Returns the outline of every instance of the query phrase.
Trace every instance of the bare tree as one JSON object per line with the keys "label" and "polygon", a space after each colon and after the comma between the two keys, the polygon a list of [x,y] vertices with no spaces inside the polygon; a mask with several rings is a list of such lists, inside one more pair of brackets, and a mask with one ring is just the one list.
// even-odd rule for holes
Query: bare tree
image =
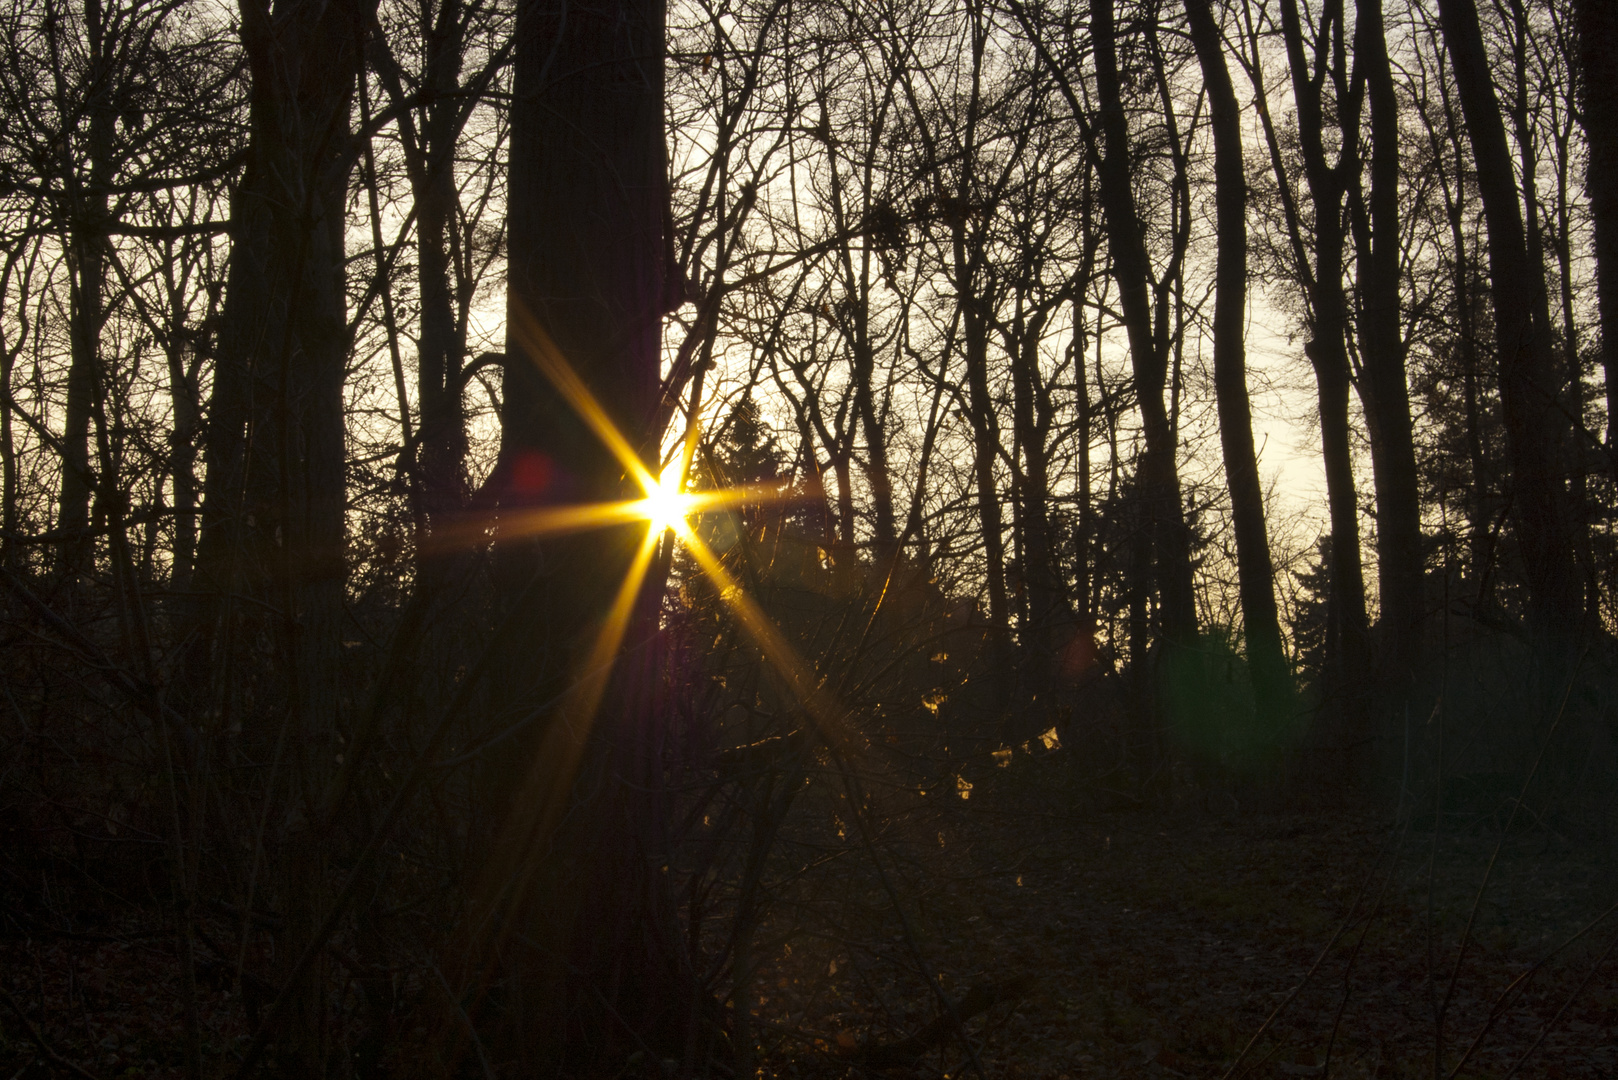
{"label": "bare tree", "polygon": [[[1326,142],[1327,90],[1342,131],[1357,132],[1361,90],[1347,72],[1343,46],[1342,5],[1334,2],[1321,10],[1307,51],[1297,3],[1282,0],[1282,31],[1297,114],[1299,148],[1312,208],[1312,233],[1307,237],[1267,104],[1261,113],[1288,234],[1295,278],[1306,291],[1310,336],[1303,349],[1315,369],[1331,531],[1330,603],[1327,660],[1332,669],[1328,680],[1334,694],[1362,683],[1366,662],[1367,619],[1348,412],[1350,385],[1347,294],[1345,289],[1343,201],[1350,177],[1358,173],[1358,137],[1343,139],[1335,162],[1328,160]],[[1250,66],[1262,101],[1265,94],[1256,28],[1249,23]]]}
{"label": "bare tree", "polygon": [[1589,146],[1586,179],[1595,237],[1602,364],[1606,375],[1607,445],[1610,453],[1618,449],[1618,11],[1598,0],[1578,0],[1574,7],[1577,15],[1582,99],[1581,117]]}
{"label": "bare tree", "polygon": [[[1377,539],[1382,663],[1391,679],[1406,683],[1420,670],[1426,605],[1419,499],[1399,294],[1401,257],[1399,107],[1383,30],[1384,16],[1380,0],[1360,0],[1355,24],[1354,63],[1365,87],[1370,116],[1370,187],[1367,193],[1358,172],[1351,176],[1350,204],[1356,254],[1358,294],[1357,326],[1362,372],[1359,384],[1370,430],[1377,508]],[[1344,142],[1360,136],[1345,124]]]}
{"label": "bare tree", "polygon": [[1262,490],[1254,444],[1247,384],[1244,341],[1247,310],[1247,183],[1238,104],[1225,61],[1223,38],[1207,0],[1185,0],[1190,30],[1208,91],[1214,142],[1218,245],[1216,303],[1213,323],[1215,376],[1226,477],[1231,497],[1236,537],[1244,634],[1259,719],[1265,728],[1281,724],[1289,710],[1291,690],[1277,615]]}
{"label": "bare tree", "polygon": [[1582,618],[1582,595],[1574,559],[1572,514],[1559,456],[1560,394],[1552,360],[1548,312],[1538,299],[1545,296],[1543,265],[1532,262],[1500,107],[1494,91],[1475,3],[1470,0],[1442,0],[1440,7],[1443,28],[1478,170],[1478,182],[1488,224],[1490,272],[1500,370],[1500,391],[1513,469],[1512,514],[1522,548],[1529,593],[1530,620],[1542,641],[1560,643],[1573,637]]}
{"label": "bare tree", "polygon": [[[507,660],[497,702],[546,715],[492,777],[488,800],[500,830],[478,869],[467,935],[470,986],[482,990],[496,967],[510,962],[524,973],[500,998],[502,1043],[534,1065],[605,1052],[629,1030],[665,1046],[680,1046],[690,1015],[689,967],[680,963],[664,864],[660,757],[651,735],[657,596],[644,588],[644,524],[581,537],[538,539],[524,535],[524,511],[573,503],[606,503],[638,494],[622,454],[632,451],[655,473],[661,325],[668,289],[662,6],[613,0],[581,6],[526,0],[517,7],[509,197],[508,328],[503,403],[497,570],[510,630],[499,646]],[[614,660],[619,632],[629,644],[625,659]],[[625,441],[614,447],[604,425]]]}

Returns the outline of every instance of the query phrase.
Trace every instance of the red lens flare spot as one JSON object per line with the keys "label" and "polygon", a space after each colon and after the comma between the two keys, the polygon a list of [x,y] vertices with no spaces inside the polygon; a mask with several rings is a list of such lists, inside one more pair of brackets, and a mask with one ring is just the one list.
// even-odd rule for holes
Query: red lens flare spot
{"label": "red lens flare spot", "polygon": [[537,451],[520,451],[513,459],[510,484],[512,492],[519,495],[532,496],[544,492],[551,486],[554,475],[554,468],[549,456]]}
{"label": "red lens flare spot", "polygon": [[1079,678],[1096,663],[1097,653],[1093,632],[1086,630],[1077,631],[1061,652],[1060,660],[1061,672],[1064,677],[1071,680]]}

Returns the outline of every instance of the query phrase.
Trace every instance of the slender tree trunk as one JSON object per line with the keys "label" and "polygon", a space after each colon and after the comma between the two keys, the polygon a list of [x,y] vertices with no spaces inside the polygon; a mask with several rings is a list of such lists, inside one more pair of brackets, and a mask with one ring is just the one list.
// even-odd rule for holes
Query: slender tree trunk
{"label": "slender tree trunk", "polygon": [[837,532],[838,550],[834,560],[848,576],[848,582],[854,582],[858,563],[855,512],[853,490],[851,455],[844,448],[830,447],[837,493]]}
{"label": "slender tree trunk", "polygon": [[1501,113],[1492,83],[1474,0],[1440,0],[1442,27],[1471,140],[1489,235],[1489,261],[1500,369],[1501,401],[1512,467],[1512,509],[1528,586],[1530,623],[1541,642],[1565,644],[1577,633],[1582,607],[1573,551],[1571,508],[1559,469],[1560,394],[1552,360],[1547,309],[1534,298],[1544,296],[1543,268],[1532,264]]}
{"label": "slender tree trunk", "polygon": [[0,531],[0,567],[11,569],[17,561],[18,505],[18,469],[16,448],[10,406],[13,374],[17,352],[7,347],[0,350]]}
{"label": "slender tree trunk", "polygon": [[987,38],[979,7],[967,3],[971,41],[971,81],[960,151],[961,164],[951,191],[941,183],[940,201],[950,219],[954,286],[961,313],[968,410],[973,439],[973,474],[981,538],[984,546],[986,588],[988,596],[991,675],[997,700],[1008,702],[1015,682],[1010,635],[1011,604],[1007,586],[1003,521],[994,474],[1000,436],[995,405],[988,390],[989,303],[984,277],[985,237],[973,231],[969,219],[977,188],[978,145],[983,67]]}
{"label": "slender tree trunk", "polygon": [[91,495],[96,485],[91,468],[90,427],[100,380],[99,368],[102,295],[104,272],[100,237],[79,234],[69,240],[76,256],[70,291],[71,317],[71,354],[61,442],[62,452],[57,527],[66,534],[60,548],[61,570],[71,579],[89,571],[95,547],[89,532]]}
{"label": "slender tree trunk", "polygon": [[[1467,573],[1473,592],[1474,611],[1482,611],[1487,606],[1489,573],[1493,547],[1490,514],[1490,465],[1483,446],[1483,404],[1480,400],[1476,281],[1465,225],[1467,204],[1466,157],[1447,79],[1438,79],[1445,126],[1442,145],[1429,119],[1429,138],[1443,196],[1452,252],[1448,263],[1453,294],[1455,333],[1453,342],[1461,388],[1463,433],[1468,459],[1467,515],[1468,524]],[[1456,164],[1452,176],[1445,163],[1451,159]]]}
{"label": "slender tree trunk", "polygon": [[871,490],[875,564],[883,574],[890,568],[899,550],[886,434],[876,402],[873,386],[875,364],[867,325],[866,301],[862,300],[853,371],[853,391],[855,408],[866,443],[866,478]]}
{"label": "slender tree trunk", "polygon": [[[994,403],[988,389],[988,324],[977,305],[983,300],[963,291],[963,326],[969,414],[974,443],[973,470],[977,508],[985,555],[993,673],[999,700],[1008,700],[1013,678],[1013,659],[1009,642],[1010,602],[1006,581],[1003,521],[994,470],[999,451],[999,430]],[[973,275],[970,267],[978,261],[967,256],[964,226],[958,228],[955,242],[957,282],[969,283]]]}
{"label": "slender tree trunk", "polygon": [[1085,336],[1085,320],[1082,295],[1074,297],[1072,308],[1074,391],[1077,405],[1078,513],[1074,542],[1076,551],[1074,597],[1077,602],[1081,633],[1094,635],[1096,620],[1091,591],[1091,548],[1094,523],[1090,442],[1094,423],[1087,376],[1087,350]]}
{"label": "slender tree trunk", "polygon": [[174,424],[170,437],[170,470],[175,519],[170,582],[172,588],[183,592],[190,588],[196,545],[196,510],[199,491],[196,475],[196,441],[202,426],[194,368],[186,362],[195,356],[196,348],[189,348],[178,332],[183,326],[183,312],[175,309],[171,314],[171,325],[175,330],[166,349],[169,380],[169,388]]}
{"label": "slender tree trunk", "polygon": [[[1314,336],[1303,347],[1316,372],[1324,468],[1326,476],[1331,539],[1328,643],[1328,686],[1331,693],[1343,693],[1363,683],[1367,626],[1357,500],[1353,472],[1349,421],[1350,369],[1347,351],[1348,316],[1343,277],[1343,177],[1358,168],[1349,142],[1335,167],[1326,161],[1323,142],[1324,119],[1318,84],[1311,80],[1296,0],[1282,0],[1282,24],[1291,73],[1307,181],[1314,210],[1314,269],[1310,276],[1296,222],[1288,222],[1298,248],[1299,268],[1310,292]],[[1350,115],[1339,118],[1345,130],[1358,129],[1358,104],[1352,97],[1338,105]],[[1341,22],[1341,5],[1335,3],[1323,16],[1322,34]],[[1329,72],[1322,70],[1314,78],[1322,81]]]}
{"label": "slender tree trunk", "polygon": [[1091,29],[1095,54],[1103,145],[1098,170],[1114,274],[1118,282],[1147,451],[1141,465],[1165,639],[1174,644],[1187,644],[1196,638],[1197,628],[1189,534],[1183,514],[1177,468],[1177,450],[1164,400],[1169,342],[1154,337],[1149,289],[1149,265],[1132,188],[1128,125],[1121,98],[1121,80],[1117,62],[1112,0],[1091,0]]}
{"label": "slender tree trunk", "polygon": [[1475,606],[1482,610],[1487,604],[1487,583],[1492,562],[1491,517],[1489,512],[1490,468],[1483,446],[1482,413],[1471,269],[1465,254],[1464,239],[1458,224],[1453,230],[1457,244],[1455,271],[1457,304],[1460,310],[1458,351],[1461,370],[1463,417],[1470,472],[1468,486],[1469,570],[1476,593]]}
{"label": "slender tree trunk", "polygon": [[71,579],[90,571],[95,548],[89,532],[92,494],[97,482],[91,465],[90,428],[101,384],[101,336],[106,272],[105,251],[109,204],[104,185],[108,182],[114,117],[108,98],[113,89],[106,37],[109,19],[100,0],[85,0],[84,15],[90,70],[84,75],[89,94],[85,106],[87,120],[83,137],[88,167],[87,184],[81,183],[78,162],[63,161],[73,221],[67,241],[70,257],[70,361],[61,440],[62,451],[57,526],[67,534],[60,548],[60,567]]}
{"label": "slender tree trunk", "polygon": [[1232,505],[1245,640],[1258,717],[1263,729],[1273,729],[1285,719],[1290,703],[1290,677],[1283,651],[1273,585],[1273,570],[1268,543],[1261,483],[1253,440],[1250,403],[1246,381],[1244,339],[1247,291],[1246,182],[1239,107],[1224,58],[1222,37],[1207,0],[1185,0],[1191,34],[1207,87],[1215,146],[1216,222],[1218,241],[1213,336],[1215,381],[1225,470]]}
{"label": "slender tree trunk", "polygon": [[1370,191],[1368,200],[1357,196],[1354,201],[1360,302],[1358,317],[1363,374],[1360,390],[1372,422],[1372,459],[1376,498],[1382,668],[1403,687],[1420,668],[1425,612],[1423,559],[1418,485],[1399,303],[1400,246],[1399,213],[1400,156],[1397,100],[1385,44],[1381,0],[1359,0],[1356,27],[1356,65],[1365,75],[1371,123]]}
{"label": "slender tree trunk", "polygon": [[1555,126],[1555,225],[1553,240],[1557,270],[1562,343],[1562,359],[1567,413],[1571,419],[1568,453],[1570,460],[1570,500],[1574,516],[1574,539],[1581,586],[1585,595],[1586,626],[1599,625],[1600,595],[1590,519],[1589,498],[1590,451],[1588,430],[1585,426],[1586,395],[1573,278],[1572,213],[1570,194],[1574,121],[1572,115],[1562,115],[1559,107],[1553,103],[1553,122]]}
{"label": "slender tree trunk", "polygon": [[420,176],[414,178],[421,309],[418,357],[418,400],[420,404],[420,461],[423,507],[430,529],[442,529],[446,521],[462,509],[468,496],[466,470],[467,436],[462,397],[462,367],[465,351],[464,326],[457,315],[450,260],[450,236],[458,203],[454,166],[463,104],[456,95],[463,55],[463,4],[458,0],[443,0],[431,26],[425,26],[425,81],[430,95],[421,132]]}
{"label": "slender tree trunk", "polygon": [[1588,145],[1586,185],[1594,234],[1602,364],[1605,376],[1607,412],[1607,447],[1618,455],[1618,6],[1607,0],[1575,0],[1580,46],[1582,101],[1581,115]]}
{"label": "slender tree trunk", "polygon": [[[875,358],[870,326],[873,238],[867,237],[856,260],[852,246],[844,246],[839,254],[847,304],[838,322],[850,352],[850,389],[855,417],[865,437],[866,453],[864,470],[871,494],[874,563],[884,574],[897,554],[897,532],[886,436],[874,390]],[[892,99],[890,88],[872,119],[872,132],[866,140],[864,160],[856,162],[862,182],[855,190],[860,200],[859,216],[851,215],[844,196],[844,182],[836,160],[836,143],[828,141],[830,192],[836,219],[844,229],[856,230],[869,221],[874,209],[873,171],[880,148],[880,131]]]}
{"label": "slender tree trunk", "polygon": [[835,565],[835,553],[838,543],[833,523],[833,517],[821,467],[815,449],[813,437],[807,422],[801,415],[798,419],[799,433],[799,454],[803,471],[799,486],[805,514],[809,520],[809,534],[815,536],[827,560]]}
{"label": "slender tree trunk", "polygon": [[1071,617],[1065,585],[1057,560],[1050,519],[1050,465],[1047,444],[1049,424],[1039,400],[1043,383],[1038,361],[1039,345],[1047,319],[1045,312],[1034,312],[1011,342],[1015,422],[1022,466],[1018,484],[1019,525],[1022,537],[1021,567],[1029,617],[1021,636],[1024,653],[1028,658],[1030,679],[1034,693],[1045,694],[1061,634]]}

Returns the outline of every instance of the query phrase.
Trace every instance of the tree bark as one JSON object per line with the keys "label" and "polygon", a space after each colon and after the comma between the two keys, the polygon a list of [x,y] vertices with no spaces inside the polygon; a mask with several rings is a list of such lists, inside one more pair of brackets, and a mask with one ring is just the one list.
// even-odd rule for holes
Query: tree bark
{"label": "tree bark", "polygon": [[1607,412],[1606,440],[1609,453],[1618,454],[1618,8],[1608,0],[1576,0],[1583,96],[1581,114],[1588,144],[1586,185],[1594,234],[1602,364],[1605,376]]}
{"label": "tree bark", "polygon": [[[1316,372],[1323,455],[1331,530],[1331,559],[1327,646],[1328,686],[1330,693],[1343,693],[1362,682],[1365,671],[1366,615],[1357,498],[1354,484],[1349,419],[1350,369],[1347,351],[1348,316],[1343,277],[1343,219],[1344,176],[1357,171],[1358,163],[1349,140],[1335,167],[1326,161],[1323,138],[1324,116],[1319,85],[1329,72],[1321,70],[1311,79],[1296,0],[1282,0],[1282,23],[1297,110],[1299,134],[1315,223],[1313,274],[1307,264],[1298,224],[1289,220],[1313,314],[1312,337],[1303,347]],[[1338,104],[1343,130],[1358,130],[1358,102],[1350,95]],[[1341,5],[1336,3],[1322,16],[1323,32],[1341,24]],[[1335,83],[1340,94],[1348,88],[1340,70]]]}
{"label": "tree bark", "polygon": [[1166,378],[1169,342],[1153,335],[1149,263],[1131,184],[1128,125],[1121,98],[1121,78],[1118,70],[1112,0],[1091,0],[1091,28],[1096,64],[1102,144],[1098,170],[1114,275],[1118,282],[1146,448],[1140,471],[1148,508],[1164,636],[1172,644],[1188,644],[1196,638],[1197,628],[1189,533],[1183,514],[1177,464],[1177,449],[1163,397]]}
{"label": "tree bark", "polygon": [[[267,757],[284,720],[289,759],[285,791],[272,793],[289,821],[279,875],[287,921],[276,951],[290,970],[320,919],[322,845],[319,797],[338,749],[345,562],[344,381],[349,345],[344,277],[346,201],[353,158],[349,123],[364,34],[375,7],[370,0],[242,0],[241,31],[251,81],[249,141],[245,171],[232,200],[231,252],[207,433],[207,458],[197,570],[198,587],[208,594],[190,684],[198,710],[219,707],[222,723],[243,722],[245,744]],[[311,1073],[323,1068],[321,972],[307,964],[291,996],[291,1015],[278,1036],[282,1058]],[[250,700],[237,688],[247,670],[274,693]]]}
{"label": "tree bark", "polygon": [[1503,414],[1512,469],[1512,513],[1528,586],[1530,627],[1542,645],[1565,645],[1578,631],[1583,600],[1573,556],[1573,518],[1559,462],[1560,395],[1552,356],[1548,310],[1534,298],[1544,296],[1543,269],[1531,261],[1502,115],[1492,82],[1474,0],[1440,0],[1441,23],[1472,145],[1489,237],[1489,257]]}
{"label": "tree bark", "polygon": [[1225,471],[1232,504],[1245,641],[1257,716],[1263,729],[1272,730],[1285,720],[1290,706],[1290,677],[1283,651],[1273,585],[1273,573],[1264,514],[1263,494],[1253,439],[1249,396],[1246,382],[1244,338],[1247,292],[1246,180],[1238,104],[1224,58],[1222,37],[1207,0],[1185,0],[1191,35],[1207,88],[1215,147],[1216,221],[1217,234],[1216,291],[1213,325],[1214,373]]}
{"label": "tree bark", "polygon": [[[649,471],[656,470],[661,320],[665,296],[666,167],[663,128],[663,6],[656,0],[519,0],[517,13],[509,193],[508,332],[495,579],[513,619],[497,706],[507,714],[544,707],[548,715],[488,779],[492,811],[502,823],[479,873],[470,916],[470,978],[486,987],[496,967],[502,969],[497,1040],[527,1073],[550,1072],[595,1060],[625,1040],[624,1024],[653,1046],[681,1047],[688,1017],[664,867],[659,728],[652,722],[657,597],[632,577],[647,527],[636,524],[559,539],[524,535],[524,511],[538,507],[609,502],[642,494],[563,384],[575,377]],[[609,612],[615,608],[630,589],[623,649],[615,648]]]}
{"label": "tree bark", "polygon": [[1356,67],[1364,74],[1371,119],[1370,190],[1368,200],[1356,190],[1354,212],[1360,301],[1358,324],[1363,373],[1361,391],[1371,421],[1373,475],[1377,505],[1377,532],[1382,670],[1404,686],[1420,668],[1425,614],[1424,575],[1418,482],[1399,305],[1400,243],[1399,209],[1400,157],[1397,100],[1385,43],[1381,0],[1359,0],[1356,24]]}

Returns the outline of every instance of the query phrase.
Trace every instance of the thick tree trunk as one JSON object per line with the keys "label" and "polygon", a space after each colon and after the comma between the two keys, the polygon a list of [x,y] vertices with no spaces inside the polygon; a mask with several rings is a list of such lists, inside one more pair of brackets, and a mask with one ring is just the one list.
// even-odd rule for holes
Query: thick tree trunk
{"label": "thick tree trunk", "polygon": [[[640,495],[621,461],[585,420],[588,407],[564,392],[564,381],[575,377],[648,468],[655,468],[658,434],[649,427],[658,404],[666,190],[663,114],[663,6],[655,0],[519,0],[517,15],[509,195],[508,334],[501,456],[507,484],[500,497],[496,579],[512,615],[497,703],[509,714],[544,707],[549,714],[489,778],[489,797],[502,824],[479,875],[470,916],[471,978],[484,984],[502,967],[497,1043],[523,1073],[551,1075],[567,1062],[593,1060],[626,1040],[625,1025],[647,1043],[679,1053],[689,1019],[665,875],[659,730],[652,722],[657,604],[651,589],[633,590],[643,524],[559,539],[524,536],[525,509],[607,501]],[[627,595],[627,626],[614,627],[609,612]],[[626,652],[613,648],[621,629]]]}
{"label": "thick tree trunk", "polygon": [[1536,637],[1546,644],[1564,644],[1578,632],[1583,597],[1573,557],[1573,517],[1559,463],[1560,395],[1552,356],[1548,310],[1534,298],[1544,296],[1543,268],[1531,262],[1515,177],[1474,0],[1440,0],[1443,32],[1471,139],[1489,237],[1489,261],[1500,372],[1501,399],[1512,469],[1512,512],[1529,592],[1529,620]]}
{"label": "thick tree trunk", "polygon": [[1424,578],[1418,483],[1399,306],[1400,243],[1398,201],[1400,159],[1397,100],[1386,49],[1381,0],[1359,0],[1356,28],[1356,66],[1365,74],[1371,122],[1370,198],[1355,200],[1357,266],[1360,290],[1359,337],[1364,371],[1361,388],[1370,423],[1377,518],[1381,669],[1404,686],[1420,667],[1425,613]]}
{"label": "thick tree trunk", "polygon": [[[197,567],[198,588],[208,593],[191,683],[196,711],[218,707],[222,723],[243,722],[245,744],[259,761],[267,758],[283,725],[288,761],[284,791],[274,793],[289,824],[277,875],[287,921],[276,951],[289,971],[312,934],[321,909],[321,794],[338,750],[344,573],[345,508],[343,383],[349,346],[344,278],[344,225],[352,154],[349,120],[363,37],[375,6],[367,0],[282,0],[274,5],[242,0],[242,35],[251,79],[249,148],[243,178],[233,197],[231,254],[207,435],[208,456]],[[307,965],[280,1036],[282,1058],[311,1073],[323,1067],[321,965]],[[250,670],[259,690],[251,700],[238,689]]]}
{"label": "thick tree trunk", "polygon": [[1253,440],[1250,403],[1246,381],[1244,340],[1247,284],[1246,185],[1239,107],[1224,58],[1221,35],[1207,0],[1186,0],[1185,8],[1208,95],[1215,146],[1216,220],[1218,241],[1213,329],[1214,369],[1222,448],[1233,513],[1244,631],[1257,715],[1262,728],[1272,729],[1284,721],[1290,706],[1290,677],[1282,647],[1263,504],[1263,493]]}
{"label": "thick tree trunk", "polygon": [[279,608],[293,645],[300,708],[309,720],[334,720],[336,667],[343,588],[344,440],[342,388],[348,348],[343,231],[352,150],[349,144],[349,108],[360,63],[359,46],[371,9],[364,0],[337,3],[287,2],[271,10],[247,0],[242,5],[243,31],[252,78],[251,139],[247,169],[233,202],[232,251],[208,433],[208,464],[199,557],[210,588],[265,598]]}

